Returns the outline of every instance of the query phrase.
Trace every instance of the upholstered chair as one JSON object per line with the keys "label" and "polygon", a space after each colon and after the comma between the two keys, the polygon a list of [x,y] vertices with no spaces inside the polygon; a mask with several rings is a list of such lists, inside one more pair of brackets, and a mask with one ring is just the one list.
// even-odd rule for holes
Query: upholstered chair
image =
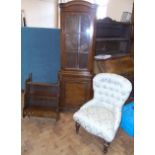
{"label": "upholstered chair", "polygon": [[78,111],[74,113],[73,118],[75,120],[76,128],[76,133],[80,132],[79,131],[79,127],[81,126],[87,131],[92,134],[101,138],[104,140],[104,153],[106,153],[109,145],[113,140],[114,139],[120,124],[122,107],[125,102],[128,98],[131,92],[132,88],[132,86],[129,80],[119,75],[111,73],[101,73],[96,75],[93,79],[93,87],[94,95],[93,99],[84,104]]}

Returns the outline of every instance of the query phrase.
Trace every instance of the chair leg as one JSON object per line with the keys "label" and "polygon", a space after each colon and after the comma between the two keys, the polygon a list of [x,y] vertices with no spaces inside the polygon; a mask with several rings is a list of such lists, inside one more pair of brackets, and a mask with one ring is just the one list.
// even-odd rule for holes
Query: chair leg
{"label": "chair leg", "polygon": [[75,121],[76,133],[77,135],[79,132],[80,124],[76,122]]}
{"label": "chair leg", "polygon": [[24,119],[27,114],[25,110],[26,109],[23,109],[23,112],[22,115]]}
{"label": "chair leg", "polygon": [[104,142],[104,147],[103,151],[105,155],[108,151],[108,148],[110,144],[111,143],[109,143],[105,141]]}
{"label": "chair leg", "polygon": [[25,118],[25,114],[23,110],[23,115],[22,113],[23,118]]}

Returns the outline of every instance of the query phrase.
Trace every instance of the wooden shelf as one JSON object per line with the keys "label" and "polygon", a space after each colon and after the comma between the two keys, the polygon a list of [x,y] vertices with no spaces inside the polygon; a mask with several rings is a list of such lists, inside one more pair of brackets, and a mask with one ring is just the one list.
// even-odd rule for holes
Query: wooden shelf
{"label": "wooden shelf", "polygon": [[25,82],[25,87],[24,104],[23,113],[23,117],[28,116],[35,116],[46,117],[50,117],[58,119],[59,111],[59,85],[57,84],[40,83],[36,82],[32,82],[32,75],[30,75],[30,76]]}
{"label": "wooden shelf", "polygon": [[[102,54],[106,54],[115,55],[116,53],[121,54],[126,53],[126,54],[130,52],[130,43],[131,29],[131,25],[130,23],[126,23],[120,22],[113,20],[110,18],[105,18],[102,20],[98,20],[96,24],[96,51],[95,55]],[[113,51],[115,52],[110,52]]]}
{"label": "wooden shelf", "polygon": [[29,81],[25,84],[33,86],[40,86],[53,87],[57,87],[59,85],[57,83],[53,83],[53,84],[46,83],[36,82]]}
{"label": "wooden shelf", "polygon": [[130,39],[120,37],[116,38],[118,37],[105,37],[103,38],[99,37],[101,38],[96,38],[96,41],[128,41]]}
{"label": "wooden shelf", "polygon": [[[97,61],[105,61],[113,59],[123,58],[127,57],[131,57],[131,54],[129,54],[123,53],[125,54],[120,54],[110,55],[112,56],[106,59],[95,59],[95,57],[93,58]],[[107,55],[109,55],[108,53]]]}
{"label": "wooden shelf", "polygon": [[23,112],[24,117],[25,115],[30,116],[46,117],[51,117],[57,119],[59,118],[59,111],[54,108],[50,107],[41,107],[37,106],[39,107],[35,106],[31,106],[26,108],[25,109]]}
{"label": "wooden shelf", "polygon": [[45,99],[57,99],[57,94],[53,94],[46,92],[41,92],[43,91],[39,92],[31,92],[28,94],[26,94],[30,97],[35,97],[38,98],[36,97],[41,98],[43,97]]}

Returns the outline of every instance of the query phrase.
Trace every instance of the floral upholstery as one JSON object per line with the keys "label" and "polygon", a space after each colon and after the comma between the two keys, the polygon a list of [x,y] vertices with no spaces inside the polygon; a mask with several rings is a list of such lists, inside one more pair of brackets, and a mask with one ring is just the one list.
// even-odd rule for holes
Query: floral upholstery
{"label": "floral upholstery", "polygon": [[129,96],[132,89],[132,86],[129,80],[119,75],[111,73],[102,73],[98,74],[94,77],[93,82],[94,98],[86,103],[73,115],[73,119],[78,123],[90,133],[97,136],[102,138],[108,142],[111,142],[114,138],[120,124],[121,118],[121,113],[122,107],[125,102]]}

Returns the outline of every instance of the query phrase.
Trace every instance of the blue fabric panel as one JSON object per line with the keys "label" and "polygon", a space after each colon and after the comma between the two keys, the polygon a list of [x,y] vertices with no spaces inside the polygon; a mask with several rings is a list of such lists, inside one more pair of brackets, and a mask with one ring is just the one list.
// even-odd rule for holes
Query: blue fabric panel
{"label": "blue fabric panel", "polygon": [[41,82],[54,83],[58,81],[58,72],[60,69],[60,29],[39,28],[31,28],[25,27],[21,29],[21,86],[23,90],[24,88],[24,83],[25,81],[28,77],[29,73],[32,73],[32,77],[34,82]]}
{"label": "blue fabric panel", "polygon": [[131,102],[125,105],[124,106],[122,110],[122,118],[120,126],[129,136],[133,137],[134,135],[134,102]]}

